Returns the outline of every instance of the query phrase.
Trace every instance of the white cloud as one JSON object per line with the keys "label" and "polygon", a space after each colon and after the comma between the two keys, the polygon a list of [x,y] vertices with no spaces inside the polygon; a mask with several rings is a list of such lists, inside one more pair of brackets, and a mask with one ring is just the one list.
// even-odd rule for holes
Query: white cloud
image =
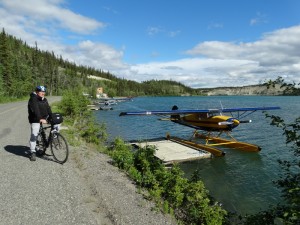
{"label": "white cloud", "polygon": [[23,25],[25,29],[28,28],[32,29],[37,28],[41,27],[45,28],[53,26],[59,26],[73,32],[85,34],[89,33],[105,26],[105,24],[84,16],[77,14],[62,6],[63,0],[26,0],[26,4],[23,0],[2,0],[1,4],[7,13],[12,14],[8,17],[12,17],[18,20],[14,22],[18,22]]}
{"label": "white cloud", "polygon": [[[261,38],[263,39],[250,43],[236,43],[218,42],[214,41],[210,42],[204,42],[199,44],[192,49],[187,51],[187,53],[195,56],[199,55],[200,56],[225,60],[233,59],[232,60],[238,59],[253,62],[256,66],[250,69],[244,66],[237,71],[240,76],[244,76],[247,74],[253,76],[253,80],[256,81],[268,78],[276,78],[277,75],[284,76],[297,82],[299,82],[300,70],[297,70],[300,59],[300,43],[298,40],[300,33],[300,26],[295,26],[289,28],[277,30],[266,34]],[[232,68],[231,74],[236,73],[236,69]]]}
{"label": "white cloud", "polygon": [[175,30],[177,31],[170,31],[168,32],[168,36],[172,38],[177,36],[182,32],[179,30]]}
{"label": "white cloud", "polygon": [[147,29],[147,33],[149,36],[153,36],[159,33],[163,32],[163,30],[161,28],[157,27],[148,27]]}
{"label": "white cloud", "polygon": [[266,15],[259,12],[257,12],[255,17],[250,20],[250,25],[252,26],[264,23],[268,23],[267,17]]}
{"label": "white cloud", "polygon": [[164,34],[171,38],[173,38],[179,35],[180,35],[181,31],[179,30],[169,31],[160,27],[156,27],[152,26],[153,27],[148,27],[146,31],[149,36],[154,36],[160,34]]}
{"label": "white cloud", "polygon": [[226,59],[227,58],[239,58],[239,55],[242,53],[243,49],[241,46],[237,45],[234,43],[223,42],[217,41],[207,41],[200,43],[197,45],[192,49],[186,51],[187,54],[195,56],[200,55],[210,58]]}
{"label": "white cloud", "polygon": [[[92,33],[98,29],[104,27],[104,23],[99,22],[95,20],[75,13],[65,8],[61,4],[65,2],[61,0],[41,0],[37,1],[33,0],[27,0],[25,5],[22,0],[2,0],[0,3],[0,17],[2,18],[0,22],[0,27],[4,27],[6,32],[22,39],[32,46],[37,42],[39,48],[45,50],[54,51],[56,55],[61,55],[70,61],[83,65],[87,65],[98,68],[104,68],[109,71],[112,68],[116,69],[125,68],[126,65],[121,61],[123,54],[123,50],[116,50],[108,45],[101,43],[96,43],[89,41],[82,41],[74,45],[65,45],[59,34],[61,32],[66,32],[68,29],[71,33],[82,34]],[[61,28],[65,29],[62,31],[59,29]]]}
{"label": "white cloud", "polygon": [[208,25],[208,29],[219,29],[223,28],[223,24],[221,23],[212,22]]}
{"label": "white cloud", "polygon": [[144,64],[133,65],[130,67],[130,71],[117,71],[115,72],[121,75],[122,73],[126,78],[138,81],[144,81],[152,79],[162,79],[179,81],[189,86],[194,87],[212,87],[228,85],[233,86],[238,86],[235,81],[240,73],[239,68],[243,66],[244,70],[250,70],[256,67],[257,63],[251,61],[243,60],[226,60],[214,59],[192,58],[187,58],[179,60],[168,62],[156,62]]}
{"label": "white cloud", "polygon": [[91,41],[87,40],[88,41],[83,41],[79,43],[77,47],[75,48],[75,52],[70,52],[73,57],[77,53],[78,57],[75,57],[76,61],[79,62],[84,65],[88,65],[92,66],[96,68],[105,68],[106,70],[117,69],[126,69],[127,67],[121,60],[123,56],[123,52],[122,50],[118,51],[111,47],[105,44],[99,43],[95,43]]}
{"label": "white cloud", "polygon": [[187,54],[193,56],[193,58],[187,58],[175,61],[165,62],[155,62],[130,66],[132,71],[115,71],[119,74],[123,74],[130,79],[141,81],[152,79],[163,79],[180,81],[189,86],[194,87],[240,86],[244,85],[257,84],[268,79],[275,79],[280,75],[288,82],[294,81],[300,83],[300,43],[298,38],[300,35],[300,26],[295,26],[289,28],[277,30],[266,34],[259,40],[255,42],[243,43],[212,41],[208,41],[200,43],[193,48],[186,51]]}
{"label": "white cloud", "polygon": [[[0,28],[4,27],[6,32],[24,40],[27,44],[34,46],[36,41],[40,49],[52,51],[57,55],[76,63],[80,65],[84,65],[111,72],[119,77],[139,81],[154,79],[163,79],[179,81],[189,86],[194,87],[238,86],[254,84],[267,79],[275,79],[280,75],[287,81],[300,82],[300,44],[299,40],[300,32],[300,25],[271,32],[264,34],[261,39],[254,42],[235,42],[207,41],[199,43],[190,49],[186,50],[187,57],[178,60],[161,62],[152,62],[134,65],[129,65],[123,62],[123,58],[126,48],[119,49],[105,43],[96,42],[84,35],[88,33],[92,34],[105,26],[102,22],[75,13],[65,7],[63,0],[26,0],[26,4],[20,0],[0,0]],[[149,34],[155,35],[161,32],[168,35],[168,32],[158,27],[149,27]],[[66,41],[60,33],[67,33],[68,37],[76,35],[72,44],[65,44]],[[178,35],[181,31],[175,31],[172,36]]]}

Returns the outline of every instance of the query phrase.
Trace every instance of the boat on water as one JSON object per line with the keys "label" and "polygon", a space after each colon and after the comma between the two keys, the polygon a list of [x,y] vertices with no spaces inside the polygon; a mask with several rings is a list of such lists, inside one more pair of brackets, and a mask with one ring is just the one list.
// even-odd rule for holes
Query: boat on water
{"label": "boat on water", "polygon": [[95,103],[99,104],[103,103],[102,104],[108,101],[111,103],[116,104],[120,102],[133,101],[133,97],[99,97],[101,98],[97,98],[95,102]]}
{"label": "boat on water", "polygon": [[116,97],[110,98],[104,97],[106,98],[98,98],[98,99],[93,101],[93,105],[88,105],[89,109],[92,110],[113,110],[112,104],[113,105],[117,105],[119,103],[127,101],[132,101],[133,98],[131,97]]}
{"label": "boat on water", "polygon": [[104,105],[106,106],[102,106],[98,109],[103,110],[113,110],[113,108],[114,107],[108,106]]}
{"label": "boat on water", "polygon": [[112,100],[114,100],[118,102],[133,101],[133,97],[113,97]]}
{"label": "boat on water", "polygon": [[98,109],[103,110],[113,110],[113,107],[110,105],[114,104],[113,102],[112,104],[108,101],[105,101],[104,105],[100,106],[100,108]]}
{"label": "boat on water", "polygon": [[109,105],[104,105],[99,107],[98,105],[88,105],[88,109],[91,110],[96,110],[94,111],[101,110],[113,110],[113,107]]}
{"label": "boat on water", "polygon": [[113,99],[109,99],[111,100],[105,100],[104,104],[108,103],[110,105],[116,105],[117,103],[117,101]]}

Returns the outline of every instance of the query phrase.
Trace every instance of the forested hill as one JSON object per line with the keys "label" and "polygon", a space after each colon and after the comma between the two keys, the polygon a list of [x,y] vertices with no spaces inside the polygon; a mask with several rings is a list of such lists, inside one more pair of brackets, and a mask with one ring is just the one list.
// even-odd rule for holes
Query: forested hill
{"label": "forested hill", "polygon": [[[295,88],[295,84],[286,84],[281,77],[274,81],[269,81],[258,88],[252,86],[248,86],[237,88],[195,89],[186,86],[178,82],[169,80],[151,80],[140,83],[133,81],[119,78],[108,72],[90,67],[75,64],[55,54],[55,52],[41,51],[36,42],[35,47],[28,46],[28,44],[20,39],[8,34],[2,29],[0,36],[0,102],[6,99],[21,98],[26,96],[38,85],[46,85],[48,89],[48,95],[62,95],[63,91],[68,90],[80,90],[91,95],[95,95],[97,87],[103,87],[105,92],[111,97],[118,96],[175,96],[198,95],[251,95],[255,94],[258,95],[273,94],[278,95],[285,94],[300,95],[300,88]],[[274,92],[274,85],[279,85],[280,89],[285,86],[285,89]]]}
{"label": "forested hill", "polygon": [[[62,56],[57,56],[55,52],[41,51],[36,43],[35,47],[31,47],[24,41],[6,33],[4,28],[0,34],[0,98],[11,97],[16,98],[20,98],[29,94],[36,85],[47,85],[48,91],[48,95],[61,95],[64,90],[69,89],[76,89],[80,88],[91,95],[95,94],[96,88],[103,87],[106,93],[110,96],[127,96],[150,95],[196,95],[197,91],[182,84],[174,81],[159,81],[153,80],[140,83],[133,81],[118,78],[110,73],[101,70],[86,66],[81,66],[62,58]],[[89,77],[104,78],[106,79],[92,79]]]}

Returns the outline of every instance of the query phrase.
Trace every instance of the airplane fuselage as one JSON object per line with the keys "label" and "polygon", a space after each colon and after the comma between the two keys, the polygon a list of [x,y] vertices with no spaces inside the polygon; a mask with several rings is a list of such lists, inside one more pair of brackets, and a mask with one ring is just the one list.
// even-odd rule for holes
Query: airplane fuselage
{"label": "airplane fuselage", "polygon": [[180,124],[194,127],[200,130],[211,131],[229,131],[233,129],[239,125],[241,123],[237,119],[230,116],[220,115],[216,115],[212,116],[197,114],[190,114],[181,117],[179,121],[175,121]]}

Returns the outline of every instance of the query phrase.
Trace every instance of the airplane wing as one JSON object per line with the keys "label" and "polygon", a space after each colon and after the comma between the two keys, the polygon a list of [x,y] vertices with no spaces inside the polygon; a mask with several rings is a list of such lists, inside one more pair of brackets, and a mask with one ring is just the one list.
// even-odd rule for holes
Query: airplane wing
{"label": "airplane wing", "polygon": [[233,116],[232,112],[233,113],[237,113],[236,118],[241,119],[257,111],[261,111],[274,110],[280,109],[281,108],[277,106],[273,106],[271,107],[256,107],[238,108],[225,108],[221,109],[221,113],[229,113]]}
{"label": "airplane wing", "polygon": [[163,111],[165,110],[159,111],[146,111],[126,112],[122,112],[118,115],[120,116],[145,115],[176,115],[191,114],[210,113],[224,113],[241,112],[245,113],[246,112],[251,112],[246,115],[248,115],[256,111],[274,110],[279,109],[281,108],[279,107],[250,107],[246,108],[233,108],[213,109],[201,109],[181,110],[169,110]]}
{"label": "airplane wing", "polygon": [[262,111],[269,110],[273,110],[280,109],[280,107],[276,107],[278,106],[274,107],[256,107],[240,108],[225,108],[221,109],[221,112],[233,112],[244,111],[242,112],[249,111],[258,111],[258,110]]}
{"label": "airplane wing", "polygon": [[188,114],[206,113],[213,112],[221,112],[217,109],[212,110],[208,109],[205,109],[207,110],[175,110],[157,111],[145,111],[127,112],[122,112],[118,115],[120,116],[137,115],[171,115]]}

